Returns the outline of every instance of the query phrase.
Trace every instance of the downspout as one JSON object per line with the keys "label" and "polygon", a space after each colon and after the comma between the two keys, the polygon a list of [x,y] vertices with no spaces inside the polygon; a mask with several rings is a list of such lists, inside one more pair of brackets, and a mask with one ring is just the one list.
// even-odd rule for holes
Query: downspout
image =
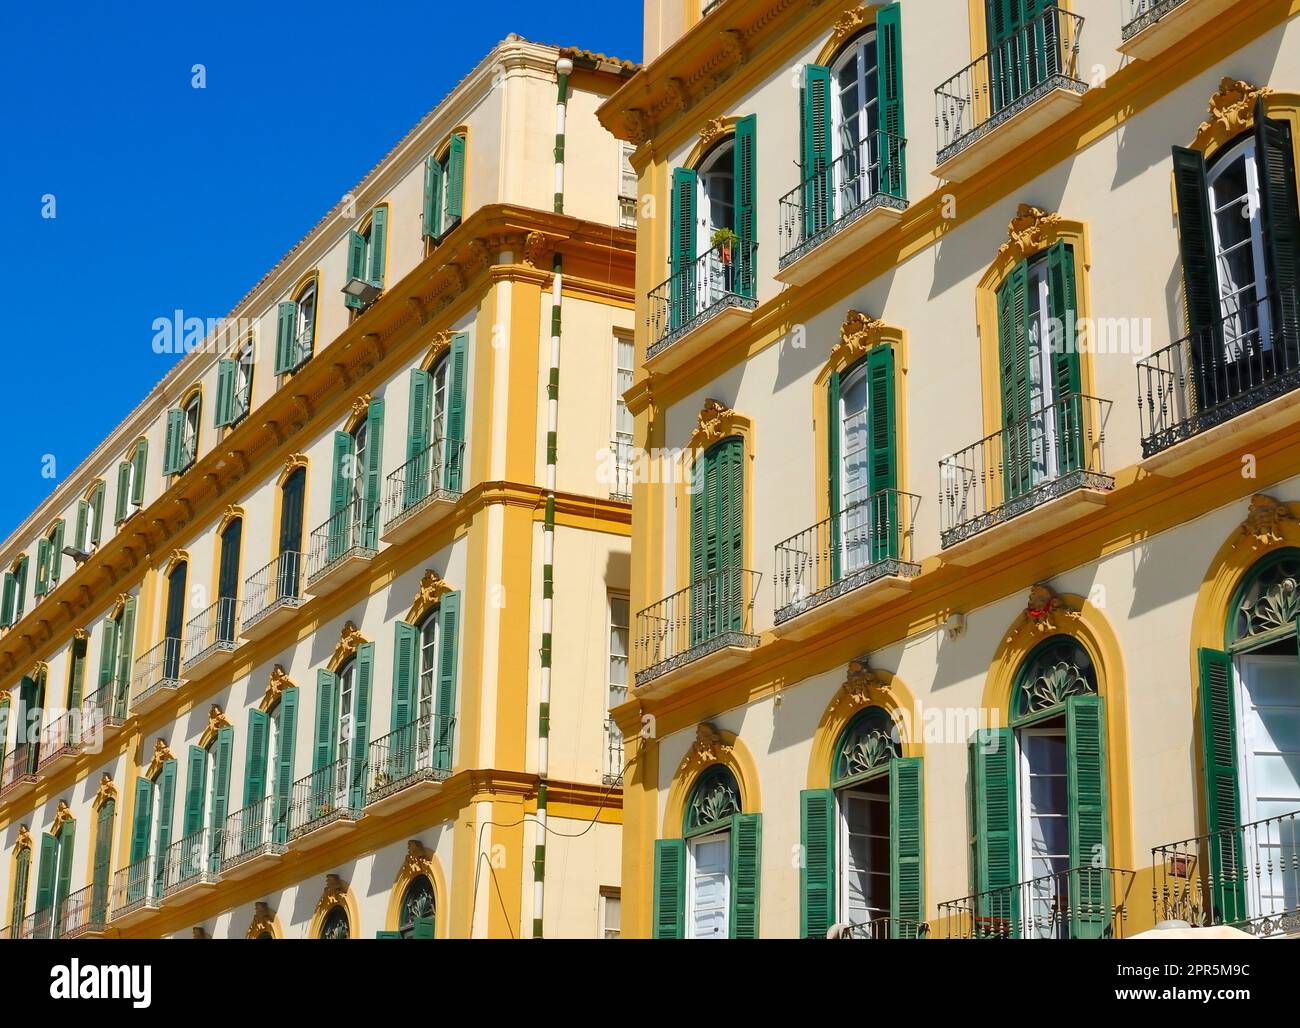
{"label": "downspout", "polygon": [[[534,864],[533,938],[541,939],[543,934],[549,759],[549,731],[553,638],[554,554],[558,403],[561,327],[562,258],[558,251],[553,258],[550,359],[548,385],[545,491],[546,496],[543,535],[542,635],[538,725],[538,789],[536,819],[537,837]],[[569,79],[574,63],[567,57],[557,60],[556,135],[554,153],[554,212],[563,214],[565,133]]]}

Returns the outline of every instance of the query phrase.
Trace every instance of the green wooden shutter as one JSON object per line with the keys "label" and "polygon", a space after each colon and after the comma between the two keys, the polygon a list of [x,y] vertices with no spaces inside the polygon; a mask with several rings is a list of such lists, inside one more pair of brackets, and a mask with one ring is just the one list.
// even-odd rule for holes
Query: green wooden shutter
{"label": "green wooden shutter", "polygon": [[902,199],[906,199],[905,156],[905,133],[901,30],[901,8],[899,3],[892,3],[877,11],[876,24],[878,36],[878,86],[880,127],[882,134],[879,141],[880,181],[877,187],[880,191]]}
{"label": "green wooden shutter", "polygon": [[1033,458],[1030,425],[1030,364],[1028,342],[1028,262],[1020,262],[997,290],[1000,378],[1002,409],[1002,459],[1006,498],[1019,496],[1033,486]]}
{"label": "green wooden shutter", "polygon": [[126,519],[130,500],[131,474],[132,464],[128,461],[122,461],[118,467],[115,515],[114,523],[119,524]]}
{"label": "green wooden shutter", "polygon": [[85,639],[74,639],[69,648],[69,658],[70,664],[67,701],[66,707],[70,710],[75,710],[81,706],[84,692],[84,681],[86,654],[88,644]]}
{"label": "green wooden shutter", "polygon": [[188,838],[201,831],[203,827],[204,800],[207,793],[207,750],[192,744],[189,748],[187,782],[183,820],[182,838]]}
{"label": "green wooden shutter", "polygon": [[59,519],[54,526],[50,550],[49,579],[51,588],[57,584],[61,577],[61,568],[64,556],[63,551],[64,546],[65,524],[64,519]]}
{"label": "green wooden shutter", "polygon": [[466,386],[468,333],[457,333],[452,337],[448,360],[450,360],[447,408],[447,435],[444,478],[446,487],[449,491],[459,493],[463,487],[464,444],[466,440]]}
{"label": "green wooden shutter", "polygon": [[[830,579],[832,583],[839,581],[841,570],[841,545],[842,535],[840,521],[842,497],[841,480],[841,374],[837,370],[830,375],[827,393],[828,486],[828,507],[830,514],[829,535]],[[812,582],[811,588],[821,588],[822,582]]]}
{"label": "green wooden shutter", "polygon": [[386,235],[387,207],[379,206],[374,209],[372,213],[369,253],[370,261],[368,281],[373,285],[382,289],[384,285],[386,265]]}
{"label": "green wooden shutter", "polygon": [[756,151],[756,115],[741,117],[736,123],[733,150],[733,161],[735,209],[735,230],[741,242],[733,254],[733,287],[742,297],[753,298],[756,294],[755,242],[757,238]]}
{"label": "green wooden shutter", "polygon": [[34,910],[38,914],[50,910],[54,903],[55,879],[58,861],[58,839],[47,833],[42,833],[40,839],[40,847],[36,896]]}
{"label": "green wooden shutter", "polygon": [[745,620],[749,602],[745,577],[742,572],[744,561],[743,545],[744,523],[744,445],[741,439],[735,438],[722,443],[719,468],[719,484],[721,500],[719,507],[720,523],[718,532],[719,546],[719,568],[724,572],[720,586],[724,606],[722,627],[728,631],[742,631],[746,629]]}
{"label": "green wooden shutter", "polygon": [[100,706],[111,710],[112,692],[114,669],[117,658],[116,652],[118,623],[110,617],[106,617],[102,623],[100,661],[98,683]]}
{"label": "green wooden shutter", "polygon": [[140,776],[136,781],[130,855],[130,865],[137,865],[148,857],[149,847],[149,834],[154,794],[154,784],[147,778]]}
{"label": "green wooden shutter", "polygon": [[[0,623],[5,627],[12,625],[14,620],[14,608],[16,593],[16,580],[12,572],[5,572],[3,578],[3,592],[2,607],[0,607]],[[0,732],[1,737],[4,732]]]}
{"label": "green wooden shutter", "polygon": [[[1173,172],[1178,211],[1180,253],[1183,265],[1184,295],[1188,329],[1192,339],[1192,352],[1222,352],[1222,322],[1220,318],[1219,287],[1204,154],[1197,150],[1173,147]],[[1199,401],[1204,402],[1213,393],[1205,387],[1207,372],[1199,367],[1195,370]]]}
{"label": "green wooden shutter", "polygon": [[293,370],[296,363],[295,356],[295,341],[298,311],[298,304],[292,300],[279,303],[277,310],[277,329],[275,359],[275,374],[280,375]]}
{"label": "green wooden shutter", "polygon": [[259,709],[251,709],[249,715],[245,767],[245,780],[243,802],[245,808],[251,807],[265,799],[266,795],[267,755],[270,731],[270,716]]}
{"label": "green wooden shutter", "polygon": [[1104,709],[1102,697],[1095,695],[1080,695],[1066,698],[1066,717],[1070,862],[1071,872],[1069,886],[1072,938],[1101,938],[1109,935],[1111,926],[1109,869],[1113,863],[1109,850]]}
{"label": "green wooden shutter", "polygon": [[1018,872],[1016,817],[1016,769],[1014,732],[1008,728],[976,730],[969,745],[971,798],[973,829],[973,864],[975,893],[984,894],[977,902],[975,932],[977,936],[1019,933]]}
{"label": "green wooden shutter", "polygon": [[401,931],[376,931],[376,939],[392,939],[399,940],[403,938]]}
{"label": "green wooden shutter", "polygon": [[831,74],[829,68],[811,64],[803,68],[801,115],[801,133],[803,225],[804,238],[808,239],[831,223],[832,195],[830,170],[832,150],[831,127]]}
{"label": "green wooden shutter", "polygon": [[185,423],[184,411],[180,409],[172,409],[167,411],[164,456],[164,474],[170,475],[179,473],[183,468],[183,447]]}
{"label": "green wooden shutter", "polygon": [[363,809],[367,788],[367,771],[369,760],[369,726],[374,660],[374,642],[359,644],[356,653],[356,682],[350,764],[350,805],[355,810]]}
{"label": "green wooden shutter", "polygon": [[138,507],[143,505],[145,492],[145,477],[147,469],[147,463],[148,445],[147,440],[142,439],[137,442],[133,460],[133,473],[131,483],[131,503]]}
{"label": "green wooden shutter", "polygon": [[50,540],[42,536],[37,543],[37,568],[35,586],[35,595],[42,596],[49,590]]}
{"label": "green wooden shutter", "polygon": [[657,939],[682,939],[685,935],[685,908],[686,862],[685,842],[681,839],[655,840],[654,868],[653,937]]}
{"label": "green wooden shutter", "polygon": [[422,236],[436,240],[440,233],[440,211],[442,172],[441,164],[431,154],[425,162]]}
{"label": "green wooden shutter", "polygon": [[696,198],[697,178],[695,171],[687,168],[676,168],[672,174],[670,241],[669,330],[675,330],[690,320],[695,310],[695,263],[697,255],[695,202]]}
{"label": "green wooden shutter", "polygon": [[12,892],[11,919],[11,925],[21,925],[26,915],[26,897],[30,873],[31,851],[27,848],[18,852],[15,858],[15,875]]}
{"label": "green wooden shutter", "polygon": [[391,730],[395,732],[410,724],[412,720],[419,653],[420,632],[417,627],[400,620],[395,622],[395,632],[391,712]]}
{"label": "green wooden shutter", "polygon": [[761,814],[735,814],[731,820],[731,850],[730,937],[740,939],[757,939],[759,935],[759,912],[761,888]]}
{"label": "green wooden shutter", "polygon": [[14,616],[15,620],[20,620],[24,612],[25,604],[27,573],[29,565],[29,559],[25,553],[18,560],[15,576],[15,603]]}
{"label": "green wooden shutter", "polygon": [[[355,231],[350,231],[348,237],[347,266],[347,276],[349,280],[367,281],[367,270],[366,266],[367,246],[365,238]],[[363,304],[359,298],[345,294],[344,301],[347,307],[360,310]]]}
{"label": "green wooden shutter", "polygon": [[55,884],[53,930],[50,937],[57,938],[61,935],[65,903],[71,893],[71,879],[75,838],[75,821],[64,821],[59,833],[58,844],[58,871]]}
{"label": "green wooden shutter", "polygon": [[824,938],[836,918],[837,859],[836,846],[837,803],[834,792],[829,789],[800,791],[801,813],[800,819],[802,858],[800,872],[801,899],[800,910],[800,937],[805,938]]}
{"label": "green wooden shutter", "polygon": [[428,496],[431,485],[431,454],[427,453],[429,442],[430,397],[432,392],[432,375],[420,368],[413,368],[410,377],[408,399],[407,456],[406,478],[404,490],[404,506],[408,508]]}
{"label": "green wooden shutter", "polygon": [[465,152],[465,136],[455,133],[450,140],[447,174],[449,179],[447,202],[447,218],[452,221],[458,221],[462,218],[464,202]]}
{"label": "green wooden shutter", "polygon": [[879,345],[870,350],[867,357],[867,378],[869,421],[869,491],[872,497],[871,549],[873,562],[899,557],[901,552],[900,499],[895,491],[897,486],[897,434],[895,392],[894,353],[891,345]]}
{"label": "green wooden shutter", "polygon": [[229,425],[234,422],[235,376],[238,362],[231,359],[219,359],[218,364],[217,388],[214,415],[214,425],[218,427]]}
{"label": "green wooden shutter", "polygon": [[281,695],[278,709],[280,725],[275,773],[275,842],[284,844],[287,840],[293,785],[298,697],[298,689],[287,689]]}
{"label": "green wooden shutter", "polygon": [[229,803],[232,758],[234,745],[234,728],[228,726],[219,730],[215,741],[213,772],[215,776],[209,840],[209,869],[214,872],[220,869]]}
{"label": "green wooden shutter", "polygon": [[92,924],[105,924],[107,920],[111,866],[112,843],[115,825],[116,801],[110,798],[104,801],[98,812],[95,831],[95,844],[93,857],[91,919]]}
{"label": "green wooden shutter", "polygon": [[378,546],[379,519],[382,479],[384,400],[380,396],[370,400],[366,415],[367,425],[366,460],[364,488],[365,506],[363,511],[362,546],[375,550]]}
{"label": "green wooden shutter", "polygon": [[890,875],[892,937],[916,937],[925,918],[924,891],[924,822],[923,803],[924,787],[922,758],[893,758],[889,766],[890,810]]}
{"label": "green wooden shutter", "polygon": [[1265,101],[1262,97],[1255,107],[1255,124],[1261,200],[1261,211],[1270,278],[1266,292],[1273,298],[1272,309],[1276,323],[1274,331],[1280,334],[1287,350],[1285,367],[1295,367],[1300,356],[1300,299],[1297,295],[1298,262],[1297,255],[1300,251],[1300,216],[1291,132],[1287,122],[1268,119]]}
{"label": "green wooden shutter", "polygon": [[355,467],[354,450],[354,441],[351,434],[337,431],[334,435],[333,460],[333,472],[331,492],[331,516],[327,532],[327,557],[330,562],[341,556],[348,548],[351,535],[351,517],[352,478],[361,471]]}
{"label": "green wooden shutter", "polygon": [[117,642],[118,652],[118,667],[114,705],[114,713],[120,717],[125,717],[134,655],[135,596],[127,596],[124,602]]}
{"label": "green wooden shutter", "polygon": [[156,832],[155,858],[155,896],[160,895],[164,871],[164,859],[171,842],[176,780],[176,761],[171,760],[164,763],[157,779],[158,793],[158,812]]}
{"label": "green wooden shutter", "polygon": [[93,511],[93,516],[90,527],[90,546],[98,546],[102,538],[102,531],[103,517],[106,493],[106,484],[104,480],[99,480],[95,486],[92,499]]}
{"label": "green wooden shutter", "polygon": [[441,598],[439,608],[439,665],[437,670],[434,768],[450,771],[453,764],[458,675],[459,618],[460,592],[448,592]]}
{"label": "green wooden shutter", "polygon": [[1081,390],[1080,364],[1077,349],[1077,310],[1074,250],[1065,242],[1057,242],[1050,247],[1047,253],[1049,308],[1053,323],[1049,343],[1053,349],[1053,367],[1057,456],[1059,474],[1084,468],[1085,410],[1079,397]]}
{"label": "green wooden shutter", "polygon": [[319,772],[328,767],[335,758],[338,694],[338,685],[336,673],[323,669],[318,669],[316,728],[313,762],[313,772]]}
{"label": "green wooden shutter", "polygon": [[412,939],[426,939],[430,940],[435,938],[435,916],[416,917],[413,924]]}
{"label": "green wooden shutter", "polygon": [[1217,921],[1228,923],[1246,916],[1245,879],[1247,872],[1242,860],[1242,841],[1240,833],[1240,796],[1235,688],[1232,658],[1227,652],[1202,647],[1198,652],[1199,674],[1199,694],[1207,831],[1210,835],[1210,873],[1213,883],[1211,900]]}
{"label": "green wooden shutter", "polygon": [[83,551],[87,550],[87,533],[89,520],[90,504],[84,500],[78,500],[77,504],[74,537],[74,544],[76,548]]}

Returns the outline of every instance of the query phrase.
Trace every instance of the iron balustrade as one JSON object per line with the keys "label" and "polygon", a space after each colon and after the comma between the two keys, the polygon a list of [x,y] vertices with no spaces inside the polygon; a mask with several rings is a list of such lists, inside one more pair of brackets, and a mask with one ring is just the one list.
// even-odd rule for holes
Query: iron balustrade
{"label": "iron balustrade", "polygon": [[[87,741],[95,741],[96,714],[92,711],[88,712],[85,707],[78,707],[60,713],[42,727],[39,757],[39,767],[43,767],[60,755],[70,755],[79,752]],[[48,716],[55,712],[47,709],[44,713]]]}
{"label": "iron balustrade", "polygon": [[1129,870],[1088,866],[1068,869],[939,904],[937,925],[932,925],[935,937],[950,939],[1090,939],[1123,937],[1134,873]]}
{"label": "iron balustrade", "polygon": [[373,556],[377,549],[379,504],[354,498],[310,533],[307,568],[307,581],[309,585],[348,556],[355,555]]}
{"label": "iron balustrade", "polygon": [[437,499],[455,500],[461,495],[464,471],[464,441],[447,438],[436,440],[405,464],[387,476],[384,493],[384,524],[387,531]]}
{"label": "iron balustrade", "polygon": [[1300,297],[1294,284],[1259,300],[1235,301],[1236,310],[1137,363],[1139,426],[1144,457],[1149,457],[1300,386]]}
{"label": "iron balustrade", "polygon": [[1261,937],[1300,931],[1300,810],[1153,848],[1153,903],[1157,920],[1183,920],[1195,925],[1231,925]]}
{"label": "iron balustrade", "polygon": [[609,451],[610,461],[609,469],[610,487],[610,498],[624,502],[630,502],[632,493],[633,473],[633,441],[630,435],[620,435],[611,440]]}
{"label": "iron balustrade", "polygon": [[244,626],[246,631],[279,606],[298,606],[302,600],[302,578],[303,556],[299,551],[283,551],[267,565],[246,579],[244,590]]}
{"label": "iron balustrade", "polygon": [[1195,0],[1121,0],[1122,40],[1126,42],[1138,33],[1159,21],[1185,2],[1195,2]]}
{"label": "iron balustrade", "polygon": [[92,718],[102,727],[121,727],[128,715],[129,691],[129,680],[124,676],[119,674],[111,677],[85,699],[82,709],[85,713],[85,724],[89,725]]}
{"label": "iron balustrade", "polygon": [[108,921],[109,881],[99,883],[90,885],[70,895],[64,902],[60,919],[61,930],[60,937],[67,939],[76,938],[91,931],[103,931]]}
{"label": "iron balustrade", "polygon": [[18,927],[16,935],[16,939],[51,939],[58,938],[58,924],[54,914],[53,907],[46,907],[25,916]]}
{"label": "iron balustrade", "polygon": [[940,462],[941,546],[948,547],[1037,506],[1080,488],[1110,489],[1114,481],[1106,475],[1104,454],[1105,426],[1112,403],[1074,392],[1051,404],[1042,407]]}
{"label": "iron balustrade", "polygon": [[1062,87],[1081,94],[1088,87],[1078,73],[1079,47],[1084,18],[1053,5],[935,89],[938,160],[940,164],[1008,120],[1053,89]]}
{"label": "iron balustrade", "polygon": [[228,814],[220,842],[220,868],[224,871],[264,854],[282,854],[285,850],[288,838],[288,821],[289,811],[287,803],[278,804],[275,796],[267,795],[239,810]]}
{"label": "iron balustrade", "polygon": [[114,874],[111,896],[111,910],[110,919],[128,914],[136,910],[156,903],[161,882],[152,856],[147,856],[120,869]]}
{"label": "iron balustrade", "polygon": [[906,139],[882,130],[868,135],[826,166],[814,170],[779,201],[780,267],[784,268],[826,238],[845,227],[872,209],[883,207],[899,210],[906,209],[904,160]]}
{"label": "iron balustrade", "polygon": [[161,887],[158,891],[159,898],[168,896],[192,884],[216,882],[220,863],[221,841],[205,827],[171,843],[161,857],[160,875]]}
{"label": "iron balustrade", "polygon": [[636,681],[640,685],[666,671],[729,645],[752,645],[754,605],[761,574],[743,569],[724,569],[704,575],[690,585],[637,613],[633,646],[637,666]]}
{"label": "iron balustrade", "polygon": [[450,777],[454,720],[449,718],[446,725],[439,727],[437,715],[430,713],[370,743],[369,750],[369,779],[366,802],[371,803],[397,792],[418,781],[442,781]]}
{"label": "iron balustrade", "polygon": [[865,922],[840,924],[833,926],[827,938],[844,939],[924,939],[930,936],[930,927],[928,922],[888,917],[878,917]]}
{"label": "iron balustrade", "polygon": [[40,753],[39,743],[20,742],[4,754],[3,764],[0,764],[0,796],[16,785],[23,783],[33,784],[38,780],[37,771]]}
{"label": "iron balustrade", "polygon": [[234,651],[237,633],[239,609],[237,600],[233,597],[222,597],[187,623],[184,635],[185,666],[190,664],[216,651]]}
{"label": "iron balustrade", "polygon": [[294,839],[338,820],[354,820],[360,817],[365,800],[366,760],[350,757],[334,761],[298,780],[292,787],[289,816],[289,840]]}
{"label": "iron balustrade", "polygon": [[811,608],[886,575],[914,576],[920,570],[912,561],[912,538],[914,521],[921,497],[894,489],[881,490],[785,540],[775,546],[775,620],[778,625]]}
{"label": "iron balustrade", "polygon": [[680,337],[711,318],[726,307],[739,306],[748,309],[756,307],[756,274],[757,242],[739,237],[734,243],[719,243],[687,263],[649,294],[647,316],[651,341],[647,351],[647,359],[654,357]]}
{"label": "iron balustrade", "polygon": [[160,689],[178,687],[181,683],[181,669],[182,639],[174,637],[168,637],[137,659],[131,699],[132,706],[137,705]]}

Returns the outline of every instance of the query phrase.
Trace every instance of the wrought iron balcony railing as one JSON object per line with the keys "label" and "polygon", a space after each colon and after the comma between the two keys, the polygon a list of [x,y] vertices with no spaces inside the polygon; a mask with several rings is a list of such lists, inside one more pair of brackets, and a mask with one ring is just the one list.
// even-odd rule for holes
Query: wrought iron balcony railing
{"label": "wrought iron balcony railing", "polygon": [[620,435],[611,440],[609,452],[610,456],[610,498],[629,503],[631,499],[633,476],[633,441],[630,435]]}
{"label": "wrought iron balcony railing", "polygon": [[1148,457],[1300,387],[1300,291],[1293,285],[1260,300],[1234,301],[1235,312],[1151,355],[1137,364],[1140,432],[1144,457]]}
{"label": "wrought iron balcony railing", "polygon": [[222,840],[204,828],[171,843],[161,858],[161,881],[160,898],[165,898],[191,885],[205,883],[215,883],[218,879]]}
{"label": "wrought iron balcony railing", "polygon": [[384,527],[387,532],[437,499],[454,501],[459,498],[463,490],[464,462],[464,441],[447,438],[434,441],[419,454],[387,476],[384,495]]}
{"label": "wrought iron balcony railing", "polygon": [[184,666],[189,666],[216,652],[230,652],[235,649],[238,626],[239,609],[237,600],[233,597],[222,597],[187,623],[184,635]]}
{"label": "wrought iron balcony railing", "polygon": [[[605,721],[605,764],[602,776],[603,785],[617,784],[623,776],[625,767],[625,748],[623,735],[612,715],[607,715]],[[611,685],[609,689],[609,707],[614,708],[627,700],[627,686]]]}
{"label": "wrought iron balcony railing", "polygon": [[110,920],[124,916],[142,908],[156,905],[160,892],[161,880],[155,860],[151,857],[146,857],[120,869],[114,874],[110,901]]}
{"label": "wrought iron balcony railing", "polygon": [[886,917],[878,917],[866,922],[841,924],[834,926],[828,936],[838,939],[924,939],[930,936],[930,927],[928,922]]}
{"label": "wrought iron balcony railing", "polygon": [[273,611],[281,607],[297,607],[303,602],[302,585],[303,555],[297,551],[284,551],[267,565],[250,576],[246,581],[244,589],[244,630],[248,631]]}
{"label": "wrought iron balcony railing", "polygon": [[1300,810],[1153,848],[1153,898],[1156,920],[1184,920],[1196,926],[1231,925],[1260,937],[1300,932]]}
{"label": "wrought iron balcony railing", "polygon": [[1079,76],[1078,61],[1083,18],[1053,5],[936,89],[937,164],[941,164],[1058,87],[1082,94],[1088,86]]}
{"label": "wrought iron balcony railing", "polygon": [[1133,871],[1089,866],[1069,869],[939,904],[937,924],[932,924],[935,937],[950,939],[1092,939],[1124,937],[1124,923],[1129,914],[1128,897],[1134,878]]}
{"label": "wrought iron balcony railing", "polygon": [[729,307],[756,308],[756,274],[757,242],[738,238],[734,243],[723,243],[715,246],[687,264],[649,294],[647,315],[650,332],[647,360],[652,359],[681,337]]}
{"label": "wrought iron balcony railing", "polygon": [[355,820],[360,817],[365,799],[366,761],[344,758],[335,761],[295,782],[292,788],[289,815],[289,840],[295,839],[338,820]]}
{"label": "wrought iron balcony railing", "polygon": [[24,783],[31,784],[39,780],[37,772],[40,754],[40,747],[38,743],[20,742],[5,753],[3,762],[0,766],[0,797],[14,787]]}
{"label": "wrought iron balcony railing", "polygon": [[65,900],[60,921],[62,938],[73,939],[92,932],[103,932],[108,922],[109,883],[105,881],[98,884],[92,884],[72,894]]}
{"label": "wrought iron balcony railing", "polygon": [[913,522],[920,503],[920,497],[892,489],[877,492],[778,544],[775,549],[775,622],[779,625],[810,609],[887,575],[914,577],[920,570],[912,561]]}
{"label": "wrought iron balcony railing", "polygon": [[221,870],[225,871],[265,854],[282,854],[286,849],[288,838],[289,804],[283,803],[284,810],[277,810],[277,799],[273,796],[266,796],[243,808],[227,815],[225,827],[220,842]]}
{"label": "wrought iron balcony railing", "polygon": [[101,687],[85,698],[83,705],[86,719],[85,723],[88,728],[93,717],[99,725],[105,728],[118,728],[124,723],[129,711],[129,680],[124,676],[119,674],[111,677],[101,684]]}
{"label": "wrought iron balcony railing", "polygon": [[757,589],[761,580],[760,573],[742,569],[726,569],[704,575],[690,585],[637,613],[633,645],[636,668],[636,683],[639,687],[667,672],[724,647],[757,645],[753,620]]}
{"label": "wrought iron balcony railing", "polygon": [[182,683],[181,671],[182,639],[173,637],[168,637],[137,659],[130,702],[133,709],[152,698],[159,690],[178,688]]}
{"label": "wrought iron balcony railing", "polygon": [[1195,2],[1195,0],[1121,0],[1122,32],[1122,40],[1126,42],[1138,33],[1165,17],[1172,11],[1186,2]]}
{"label": "wrought iron balcony railing", "polygon": [[369,780],[366,803],[373,803],[420,781],[443,781],[451,775],[452,746],[454,719],[440,731],[436,716],[430,713],[372,742],[369,749]]}
{"label": "wrought iron balcony railing", "polygon": [[379,504],[358,500],[351,501],[310,533],[307,563],[307,582],[308,588],[346,558],[354,556],[372,557],[378,550],[378,535]]}
{"label": "wrought iron balcony railing", "polygon": [[882,206],[902,211],[907,207],[904,164],[905,139],[882,130],[869,135],[825,167],[812,172],[780,200],[779,211],[780,256],[779,267],[784,268],[826,239],[874,209]]}
{"label": "wrought iron balcony railing", "polygon": [[1106,474],[1104,455],[1105,426],[1111,407],[1110,401],[1073,393],[1024,417],[940,462],[941,544],[945,548],[1065,494],[1081,488],[1110,489],[1114,480]]}

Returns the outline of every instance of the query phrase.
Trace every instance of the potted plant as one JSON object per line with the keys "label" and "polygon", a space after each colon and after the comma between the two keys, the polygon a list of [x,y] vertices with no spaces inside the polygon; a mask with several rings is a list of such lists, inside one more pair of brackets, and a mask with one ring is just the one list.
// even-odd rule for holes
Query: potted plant
{"label": "potted plant", "polygon": [[733,229],[723,227],[715,230],[711,237],[712,247],[719,250],[722,263],[729,266],[732,262],[734,246],[740,239]]}

